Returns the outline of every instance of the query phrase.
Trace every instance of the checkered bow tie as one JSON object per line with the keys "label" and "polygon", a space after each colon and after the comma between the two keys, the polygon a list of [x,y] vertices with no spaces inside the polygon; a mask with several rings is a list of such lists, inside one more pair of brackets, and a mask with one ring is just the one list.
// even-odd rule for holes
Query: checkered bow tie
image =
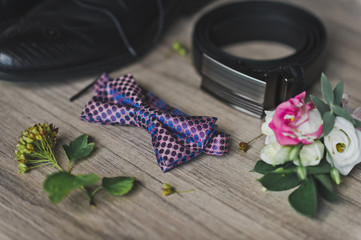
{"label": "checkered bow tie", "polygon": [[81,119],[89,122],[111,125],[127,125],[141,127],[147,129],[152,138],[152,143],[155,150],[157,161],[163,172],[165,172],[178,165],[194,158],[203,152],[212,155],[224,155],[228,152],[229,146],[229,135],[216,131],[217,126],[215,117],[196,116],[189,116],[179,110],[168,105],[150,92],[142,89],[130,74],[124,76],[116,79],[111,79],[107,74],[103,74],[94,85],[94,90],[96,94],[88,103],[83,110],[81,115]]}

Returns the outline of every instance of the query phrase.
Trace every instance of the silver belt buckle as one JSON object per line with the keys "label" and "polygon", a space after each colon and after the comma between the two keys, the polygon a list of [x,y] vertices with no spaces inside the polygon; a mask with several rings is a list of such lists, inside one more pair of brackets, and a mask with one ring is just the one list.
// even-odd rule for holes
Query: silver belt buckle
{"label": "silver belt buckle", "polygon": [[265,76],[266,81],[260,80],[235,70],[219,62],[205,54],[203,56],[201,70],[203,77],[202,84],[202,88],[224,100],[232,106],[240,111],[259,118],[263,117],[265,108],[268,109],[275,107],[280,101],[285,101],[293,95],[294,83],[292,77],[284,71],[280,69],[270,74]]}
{"label": "silver belt buckle", "polygon": [[264,104],[266,89],[266,82],[260,80],[244,74],[233,69],[219,62],[205,54],[203,55],[201,71],[204,77],[202,84],[202,88],[223,99],[239,110],[256,117],[261,118],[264,112]]}

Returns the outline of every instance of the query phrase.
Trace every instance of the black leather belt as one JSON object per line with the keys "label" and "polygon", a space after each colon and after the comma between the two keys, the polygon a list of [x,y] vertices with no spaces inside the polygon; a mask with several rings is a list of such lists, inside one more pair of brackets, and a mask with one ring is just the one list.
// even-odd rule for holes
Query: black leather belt
{"label": "black leather belt", "polygon": [[[242,111],[261,118],[265,109],[271,109],[281,102],[308,88],[313,82],[319,80],[322,72],[324,59],[324,51],[326,43],[326,31],[321,21],[307,11],[291,5],[277,2],[255,1],[248,1],[228,4],[217,8],[203,15],[196,24],[193,35],[193,60],[196,68],[202,77],[202,88]],[[235,56],[222,51],[220,47],[239,42],[251,41],[258,40],[278,42],[291,46],[296,50],[294,54],[283,58],[271,60],[253,60]]]}

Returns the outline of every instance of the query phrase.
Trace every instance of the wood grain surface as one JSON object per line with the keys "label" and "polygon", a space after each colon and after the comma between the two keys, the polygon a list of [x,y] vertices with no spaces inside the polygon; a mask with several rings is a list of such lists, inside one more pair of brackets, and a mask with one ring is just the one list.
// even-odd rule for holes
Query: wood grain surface
{"label": "wood grain surface", "polygon": [[[70,103],[69,98],[93,80],[93,78],[74,80],[65,79],[59,82],[31,83],[17,83],[0,81],[0,240],[27,239],[231,239],[361,239],[361,165],[355,167],[348,177],[342,177],[342,182],[338,187],[339,201],[333,204],[323,201],[315,219],[309,219],[298,214],[290,207],[287,199],[289,192],[263,192],[261,186],[256,180],[260,175],[249,172],[259,158],[259,153],[264,144],[264,138],[255,142],[246,154],[237,149],[239,141],[247,141],[260,134],[260,128],[263,121],[237,111],[217,100],[200,89],[201,79],[187,59],[177,55],[169,55],[171,43],[176,39],[191,47],[191,36],[194,23],[201,13],[226,1],[218,1],[195,15],[181,18],[169,29],[160,43],[145,57],[136,63],[113,72],[112,77],[132,72],[140,84],[170,104],[192,115],[205,115],[218,117],[219,129],[231,134],[231,149],[229,155],[222,157],[203,155],[166,173],[162,172],[157,165],[149,134],[143,128],[104,126],[79,121],[82,108],[94,93],[88,92],[75,101]],[[38,122],[54,123],[61,129],[56,154],[61,166],[65,167],[65,155],[60,146],[87,132],[95,142],[96,148],[89,159],[74,167],[74,173],[95,173],[101,176],[135,176],[137,180],[134,190],[124,197],[112,197],[103,190],[96,195],[97,208],[90,207],[82,191],[74,191],[59,205],[52,205],[41,188],[46,175],[56,170],[45,167],[22,175],[18,174],[14,151],[22,130]],[[352,96],[354,106],[361,106],[361,0],[291,0],[286,1],[306,8],[322,19],[328,30],[327,62],[325,72],[333,85],[344,79],[345,91]],[[163,197],[160,193],[163,182],[169,183],[179,190],[195,188],[194,192]],[[259,51],[254,47],[244,54],[272,54],[272,49]],[[320,96],[320,83],[316,82],[309,93]]]}

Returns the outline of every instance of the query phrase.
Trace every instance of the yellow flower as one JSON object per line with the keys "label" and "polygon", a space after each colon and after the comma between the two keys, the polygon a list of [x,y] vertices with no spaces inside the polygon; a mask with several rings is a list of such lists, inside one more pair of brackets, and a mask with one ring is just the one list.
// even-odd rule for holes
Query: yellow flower
{"label": "yellow flower", "polygon": [[[49,125],[46,123],[42,124],[36,124],[23,131],[18,144],[16,146],[16,150],[15,152],[18,163],[19,172],[24,173],[30,169],[35,167],[39,163],[49,163],[53,164],[53,166],[57,165],[54,156],[53,151],[55,147],[56,143],[56,138],[58,133],[58,129],[52,124]],[[31,167],[30,165],[36,165]]]}

